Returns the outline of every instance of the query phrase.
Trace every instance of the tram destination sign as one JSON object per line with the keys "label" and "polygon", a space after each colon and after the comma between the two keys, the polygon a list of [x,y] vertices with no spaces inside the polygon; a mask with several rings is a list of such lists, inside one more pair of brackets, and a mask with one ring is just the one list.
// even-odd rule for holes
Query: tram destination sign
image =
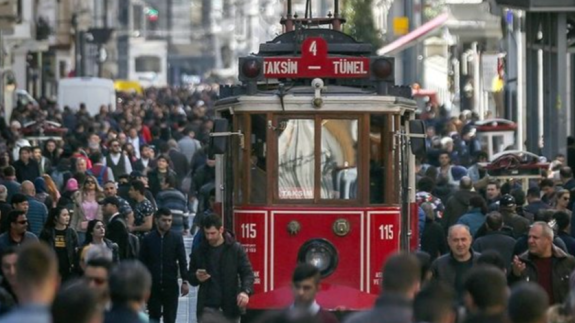
{"label": "tram destination sign", "polygon": [[303,40],[301,51],[301,57],[266,57],[263,61],[263,75],[267,78],[368,78],[370,75],[370,58],[362,57],[332,57],[328,56],[327,42],[323,38],[313,37]]}

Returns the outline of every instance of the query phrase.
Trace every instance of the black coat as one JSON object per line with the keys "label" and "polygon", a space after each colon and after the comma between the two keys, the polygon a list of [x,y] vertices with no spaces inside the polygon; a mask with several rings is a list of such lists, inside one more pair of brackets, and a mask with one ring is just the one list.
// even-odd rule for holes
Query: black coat
{"label": "black coat", "polygon": [[[76,265],[76,256],[78,252],[79,248],[78,236],[75,230],[71,228],[66,228],[66,235],[65,239],[66,243],[66,250],[68,255],[69,267],[71,273]],[[39,236],[39,240],[46,242],[51,248],[55,248],[55,229],[54,228],[47,230],[42,230]]]}
{"label": "black coat", "polygon": [[38,163],[34,160],[30,159],[28,164],[26,164],[21,160],[14,162],[13,166],[15,170],[16,177],[19,183],[21,183],[26,180],[33,182],[36,178],[40,177],[39,167]]}
{"label": "black coat", "polygon": [[104,323],[143,323],[138,314],[138,313],[126,307],[122,306],[118,306],[114,305],[111,309],[105,313]]}
{"label": "black coat", "polygon": [[126,222],[120,217],[122,216],[118,214],[108,223],[106,233],[106,238],[110,240],[118,245],[118,250],[120,260],[128,259],[127,254],[129,237],[129,233]]}
{"label": "black coat", "polygon": [[449,199],[446,205],[442,220],[442,224],[446,233],[447,233],[449,227],[457,223],[457,222],[461,216],[468,212],[469,208],[469,204],[471,197],[475,196],[479,196],[478,193],[467,190],[460,190],[454,194]]}
{"label": "black coat", "polygon": [[448,246],[446,241],[446,237],[442,226],[437,222],[427,219],[423,231],[421,235],[421,250],[427,252],[430,256],[430,261],[434,260],[448,251]]}
{"label": "black coat", "polygon": [[[149,185],[149,189],[153,196],[156,197],[159,192],[162,191],[161,183],[158,175],[159,172],[157,168],[156,168],[149,172],[147,176],[149,181],[148,183]],[[165,174],[165,179],[169,178],[167,177],[172,177],[176,179],[177,181],[176,187],[179,187],[179,183],[178,176],[173,170],[169,169],[168,170],[166,176]]]}
{"label": "black coat", "polygon": [[[575,268],[575,259],[557,247],[553,247],[552,256],[552,286],[554,303],[562,303],[569,293],[569,279],[571,274]],[[533,257],[528,251],[519,256],[519,260],[527,266],[520,277],[514,275],[513,271],[510,271],[508,278],[509,282],[512,284],[519,281],[525,281],[538,282],[538,274],[537,269],[533,261]]]}
{"label": "black coat", "polygon": [[483,236],[474,241],[472,245],[472,249],[477,252],[481,253],[488,250],[494,250],[499,253],[502,258],[505,262],[509,270],[513,256],[513,252],[516,242],[514,238],[500,231],[491,231],[493,232],[488,232]]}
{"label": "black coat", "polygon": [[[458,290],[458,288],[462,288],[462,286],[456,286],[458,278],[463,279],[457,276],[457,260],[453,256],[451,252],[438,258],[432,263],[431,268],[433,278],[444,282],[455,288],[458,295],[462,296],[462,290]],[[471,260],[474,265],[481,254],[472,251],[472,256]]]}
{"label": "black coat", "polygon": [[169,153],[169,157],[173,166],[173,171],[177,174],[179,178],[184,178],[187,174],[189,170],[189,162],[184,154],[174,149],[170,149]]}
{"label": "black coat", "polygon": [[[224,286],[222,296],[222,308],[224,315],[228,318],[238,318],[240,315],[240,310],[237,305],[237,295],[242,292],[251,295],[253,291],[254,275],[251,264],[243,247],[232,238],[231,234],[226,233],[223,252],[222,252],[220,264],[222,268],[221,275],[223,279],[220,286]],[[197,301],[197,317],[201,317],[203,312],[209,287],[208,281],[201,283],[197,278],[195,273],[199,269],[207,268],[207,262],[209,258],[209,244],[204,237],[199,246],[193,250],[190,259],[189,278],[192,286],[199,286]]]}
{"label": "black coat", "polygon": [[141,243],[140,253],[139,257],[141,262],[148,268],[152,276],[153,287],[165,286],[166,287],[178,285],[178,270],[183,280],[188,281],[187,262],[183,238],[179,233],[169,231],[162,236],[158,230],[152,230],[150,233],[146,234]]}

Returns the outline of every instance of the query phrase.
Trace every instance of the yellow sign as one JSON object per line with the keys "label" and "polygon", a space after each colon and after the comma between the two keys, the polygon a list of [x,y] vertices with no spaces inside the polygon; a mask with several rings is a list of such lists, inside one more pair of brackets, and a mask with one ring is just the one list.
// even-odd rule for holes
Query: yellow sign
{"label": "yellow sign", "polygon": [[394,17],[393,22],[393,27],[394,35],[398,36],[405,35],[410,32],[409,31],[409,19],[406,17]]}

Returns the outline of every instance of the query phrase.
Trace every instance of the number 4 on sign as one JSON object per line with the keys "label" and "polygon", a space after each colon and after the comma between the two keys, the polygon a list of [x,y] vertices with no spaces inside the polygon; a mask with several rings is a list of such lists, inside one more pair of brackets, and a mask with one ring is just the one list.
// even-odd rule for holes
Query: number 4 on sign
{"label": "number 4 on sign", "polygon": [[393,226],[392,224],[384,225],[383,224],[379,226],[380,236],[380,240],[392,240],[394,236],[393,230]]}
{"label": "number 4 on sign", "polygon": [[314,41],[312,41],[309,48],[309,52],[310,52],[314,55],[312,56],[317,56],[317,43],[314,39]]}

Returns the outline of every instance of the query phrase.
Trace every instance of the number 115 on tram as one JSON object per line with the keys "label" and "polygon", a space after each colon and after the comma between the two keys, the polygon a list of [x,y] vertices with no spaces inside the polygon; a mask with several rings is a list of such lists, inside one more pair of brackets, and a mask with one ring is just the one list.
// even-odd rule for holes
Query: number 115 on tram
{"label": "number 115 on tram", "polygon": [[278,36],[274,41],[261,45],[257,55],[239,58],[239,78],[242,84],[220,88],[220,99],[216,104],[217,117],[210,144],[216,155],[216,200],[227,228],[233,230],[238,241],[245,247],[255,274],[254,295],[250,298],[249,309],[261,310],[286,308],[291,302],[291,274],[298,263],[311,263],[319,268],[323,279],[317,302],[325,309],[363,310],[372,307],[380,289],[382,263],[391,253],[418,247],[418,238],[415,199],[414,153],[424,151],[422,122],[415,120],[416,103],[411,99],[411,88],[394,86],[393,58],[371,56],[371,48],[338,31],[332,30],[305,29],[296,37],[290,32]]}

